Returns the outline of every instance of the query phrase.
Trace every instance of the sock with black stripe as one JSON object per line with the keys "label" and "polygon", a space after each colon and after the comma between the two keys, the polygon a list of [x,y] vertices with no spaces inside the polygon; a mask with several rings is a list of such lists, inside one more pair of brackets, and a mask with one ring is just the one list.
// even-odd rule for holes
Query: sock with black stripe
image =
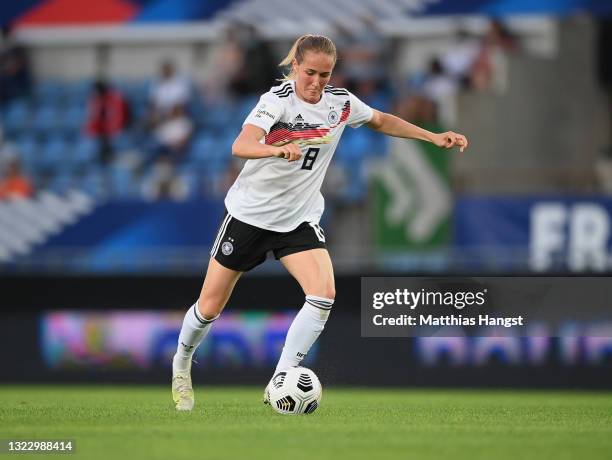
{"label": "sock with black stripe", "polygon": [[173,359],[173,372],[184,372],[190,369],[192,357],[195,351],[211,329],[213,323],[219,316],[211,319],[206,319],[202,317],[198,309],[198,302],[196,302],[187,312],[184,318],[178,341],[177,351]]}
{"label": "sock with black stripe", "polygon": [[334,300],[307,294],[305,303],[294,319],[288,331],[282,353],[276,368],[275,374],[279,371],[288,368],[298,366],[302,360],[306,355],[323,330],[330,313]]}

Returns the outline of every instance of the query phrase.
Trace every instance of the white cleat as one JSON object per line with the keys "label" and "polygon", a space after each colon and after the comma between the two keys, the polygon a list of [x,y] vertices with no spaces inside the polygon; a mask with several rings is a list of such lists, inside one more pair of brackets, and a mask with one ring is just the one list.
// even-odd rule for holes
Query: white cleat
{"label": "white cleat", "polygon": [[269,382],[264,391],[262,400],[265,405],[270,404],[269,393]]}
{"label": "white cleat", "polygon": [[194,406],[194,395],[190,371],[186,371],[184,372],[179,372],[173,373],[172,384],[172,394],[175,405],[176,411],[191,411]]}

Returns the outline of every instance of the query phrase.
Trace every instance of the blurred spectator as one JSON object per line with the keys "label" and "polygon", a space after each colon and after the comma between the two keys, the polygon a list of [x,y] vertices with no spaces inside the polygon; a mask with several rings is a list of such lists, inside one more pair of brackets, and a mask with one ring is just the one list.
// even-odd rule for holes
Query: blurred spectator
{"label": "blurred spectator", "polygon": [[168,158],[170,161],[177,162],[182,160],[186,153],[187,148],[193,132],[193,124],[191,120],[187,115],[184,105],[178,104],[171,110],[169,114],[160,121],[154,133],[157,153]]}
{"label": "blurred spectator", "polygon": [[409,122],[424,126],[434,126],[438,121],[437,109],[436,105],[432,100],[420,93],[417,92],[400,99],[394,111],[397,116]]}
{"label": "blurred spectator", "polygon": [[454,126],[456,123],[456,96],[458,88],[455,79],[445,72],[439,59],[434,57],[430,62],[429,67],[429,72],[425,79],[422,90],[424,96],[432,101],[436,104],[438,117],[440,122],[447,126]]}
{"label": "blurred spectator", "polygon": [[450,77],[454,79],[458,87],[467,88],[470,86],[470,77],[472,68],[479,52],[479,41],[472,37],[465,31],[460,31],[457,36],[456,43],[451,46],[440,58],[440,62],[445,71]]}
{"label": "blurred spectator", "polygon": [[99,156],[100,162],[106,164],[112,159],[114,153],[112,146],[111,139],[125,130],[128,126],[130,118],[130,112],[128,104],[122,94],[118,91],[109,87],[104,81],[100,80],[94,84],[93,92],[88,102],[88,115],[86,127],[87,133],[98,140],[99,146]]}
{"label": "blurred spectator", "polygon": [[0,200],[12,198],[26,198],[33,195],[33,187],[31,181],[22,173],[20,161],[16,155],[6,158],[4,162],[2,174],[0,177]]}
{"label": "blurred spectator", "polygon": [[276,80],[281,77],[277,64],[269,45],[262,37],[260,37],[256,28],[250,24],[236,26],[237,33],[240,41],[240,47],[243,51],[243,57],[240,69],[232,76],[229,87],[232,93],[237,96],[244,96],[263,93],[267,92],[270,88],[276,84]]}
{"label": "blurred spectator", "polygon": [[10,29],[7,27],[2,27],[2,41],[0,44],[0,107],[4,105],[13,99],[26,96],[29,94],[31,86],[31,77],[28,57],[24,48],[15,44],[11,38]]}
{"label": "blurred spectator", "polygon": [[109,163],[114,154],[112,146],[111,139],[115,136],[122,133],[128,126],[130,119],[130,111],[128,103],[121,93],[115,89],[109,87],[107,83],[102,80],[98,80],[94,85],[92,94],[88,103],[87,126],[87,134],[97,139],[98,143],[98,154],[101,164]]}
{"label": "blurred spectator", "polygon": [[167,157],[168,161],[176,162],[182,160],[193,131],[193,123],[186,109],[186,105],[189,101],[190,93],[190,83],[186,78],[177,74],[174,64],[170,61],[163,61],[160,70],[160,79],[151,87],[150,102],[150,112],[148,118],[149,127],[153,138],[153,150],[155,154]]}
{"label": "blurred spectator", "polygon": [[472,68],[470,81],[473,88],[483,91],[491,89],[496,92],[501,93],[505,91],[507,87],[508,70],[507,57],[508,54],[514,52],[518,49],[518,43],[516,37],[507,29],[503,23],[498,20],[492,20],[488,30],[481,43],[480,49],[477,55]]}
{"label": "blurred spectator", "polygon": [[204,87],[205,99],[210,102],[223,102],[233,96],[232,91],[233,82],[241,78],[240,74],[244,69],[244,51],[241,45],[238,31],[234,25],[230,24],[226,29],[223,39],[214,43],[210,68]]}
{"label": "blurred spectator", "polygon": [[156,161],[152,168],[151,174],[142,182],[142,191],[145,199],[153,201],[169,199],[174,200],[184,200],[187,196],[188,192],[186,184],[176,175],[173,163],[166,157],[159,157]]}
{"label": "blurred spectator", "polygon": [[151,110],[149,117],[150,122],[154,126],[178,105],[186,105],[189,99],[190,93],[190,85],[187,79],[177,74],[174,64],[170,61],[165,61],[161,64],[160,71],[160,76],[159,80],[155,82],[151,88],[150,96]]}

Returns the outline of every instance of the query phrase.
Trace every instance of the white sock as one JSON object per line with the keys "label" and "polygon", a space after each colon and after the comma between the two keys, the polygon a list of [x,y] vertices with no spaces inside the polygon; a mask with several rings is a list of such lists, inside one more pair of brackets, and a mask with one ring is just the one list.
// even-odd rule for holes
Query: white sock
{"label": "white sock", "polygon": [[307,295],[305,304],[297,314],[288,331],[282,353],[276,368],[275,375],[278,371],[299,365],[323,330],[330,313],[334,300],[310,295]]}
{"label": "white sock", "polygon": [[173,358],[173,372],[182,372],[190,370],[192,357],[195,351],[208,333],[212,326],[212,324],[219,316],[208,320],[202,317],[198,309],[198,302],[196,302],[186,313],[179,336],[178,341],[177,351]]}

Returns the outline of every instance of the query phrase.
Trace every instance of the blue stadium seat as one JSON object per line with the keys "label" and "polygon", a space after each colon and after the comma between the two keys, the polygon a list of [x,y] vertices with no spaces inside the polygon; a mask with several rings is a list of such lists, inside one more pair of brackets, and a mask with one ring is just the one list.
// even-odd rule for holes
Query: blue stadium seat
{"label": "blue stadium seat", "polygon": [[65,101],[66,105],[70,107],[79,106],[83,108],[86,107],[87,102],[92,91],[93,81],[89,79],[84,79],[66,84],[64,88]]}
{"label": "blue stadium seat", "polygon": [[237,119],[234,108],[230,106],[222,104],[216,105],[207,105],[204,113],[199,121],[207,130],[218,133],[236,125],[237,123],[241,124],[242,120]]}
{"label": "blue stadium seat", "polygon": [[95,198],[101,198],[105,197],[107,192],[104,179],[104,168],[94,166],[88,169],[86,173],[77,180],[76,184],[79,188],[79,189]]}
{"label": "blue stadium seat", "polygon": [[85,129],[87,113],[86,107],[83,105],[72,105],[62,112],[58,125],[59,129],[67,136],[71,137],[75,137]]}
{"label": "blue stadium seat", "polygon": [[198,149],[195,158],[201,170],[215,174],[225,171],[232,157],[231,152],[231,142],[233,142],[233,137],[231,141],[226,137],[209,136],[196,147]]}
{"label": "blue stadium seat", "polygon": [[348,162],[359,161],[369,155],[371,148],[371,141],[372,139],[367,130],[363,129],[354,130],[350,128],[347,128],[340,142],[337,150],[335,156],[337,160]]}
{"label": "blue stadium seat", "polygon": [[147,100],[128,100],[130,109],[132,123],[144,122],[147,118],[149,111],[149,105]]}
{"label": "blue stadium seat", "polygon": [[148,104],[150,89],[150,80],[144,80],[118,79],[111,82],[110,87],[115,89],[121,93],[127,100],[132,108],[135,106],[146,105]]}
{"label": "blue stadium seat", "polygon": [[35,111],[32,123],[32,128],[36,134],[42,137],[54,135],[56,130],[60,130],[60,121],[62,118],[62,114],[58,108],[50,105],[42,105]]}
{"label": "blue stadium seat", "polygon": [[65,96],[65,90],[64,92],[65,85],[61,82],[53,80],[44,80],[37,83],[34,87],[33,92],[35,99],[39,105],[48,106],[59,106],[64,102]]}
{"label": "blue stadium seat", "polygon": [[4,128],[7,136],[11,136],[12,137],[17,136],[28,129],[30,125],[30,120],[31,116],[28,104],[25,100],[19,100],[13,101],[7,109],[4,116]]}
{"label": "blue stadium seat", "polygon": [[40,152],[38,166],[45,170],[57,171],[69,169],[71,157],[68,144],[63,137],[53,137],[43,144]]}
{"label": "blue stadium seat", "polygon": [[357,202],[364,199],[367,191],[367,183],[365,175],[365,161],[367,157],[372,155],[373,144],[372,140],[374,139],[368,131],[363,129],[353,130],[349,128],[341,140],[335,155],[335,160],[339,167],[343,168],[347,176],[348,180],[347,185],[340,195],[341,199],[347,202]]}
{"label": "blue stadium seat", "polygon": [[36,165],[39,153],[39,146],[34,137],[26,134],[19,138],[16,144],[20,157],[21,162],[24,169],[28,172],[32,172],[36,169]]}
{"label": "blue stadium seat", "polygon": [[380,133],[370,131],[371,141],[370,143],[371,147],[368,156],[381,158],[386,156],[389,151],[389,137]]}
{"label": "blue stadium seat", "polygon": [[187,106],[187,110],[194,120],[197,126],[202,126],[205,122],[207,113],[207,109],[202,99],[199,95],[195,95],[195,96],[191,98]]}
{"label": "blue stadium seat", "polygon": [[112,147],[115,152],[120,152],[132,149],[134,145],[132,138],[129,132],[122,132],[111,138],[111,143]]}
{"label": "blue stadium seat", "polygon": [[340,199],[346,202],[351,203],[359,202],[364,200],[367,192],[367,181],[366,181],[364,165],[363,161],[359,161],[343,165],[348,178],[348,183],[340,195]]}
{"label": "blue stadium seat", "polygon": [[378,91],[369,97],[363,99],[367,104],[376,109],[381,111],[388,112],[391,110],[391,98],[388,92],[384,91]]}
{"label": "blue stadium seat", "polygon": [[108,167],[109,180],[112,196],[118,199],[128,200],[137,197],[139,194],[138,186],[134,180],[133,173],[130,169],[118,164],[113,164]]}
{"label": "blue stadium seat", "polygon": [[60,170],[57,174],[54,175],[49,184],[48,188],[53,192],[63,194],[74,188],[74,179],[71,173],[67,171]]}
{"label": "blue stadium seat", "polygon": [[186,185],[187,191],[187,199],[195,199],[199,197],[200,193],[200,176],[197,172],[192,169],[187,165],[185,165],[179,169],[178,174],[179,179]]}
{"label": "blue stadium seat", "polygon": [[98,158],[98,146],[96,140],[87,136],[83,136],[78,139],[74,145],[72,155],[72,162],[77,167],[86,167],[97,162]]}
{"label": "blue stadium seat", "polygon": [[218,142],[217,149],[215,152],[216,155],[227,159],[231,158],[232,154],[232,147],[234,140],[235,142],[236,135],[235,133],[226,131],[222,135],[218,137]]}
{"label": "blue stadium seat", "polygon": [[150,96],[151,86],[151,79],[142,79],[144,80],[139,80],[135,82],[133,89],[135,95],[142,101],[148,101]]}
{"label": "blue stadium seat", "polygon": [[193,160],[193,162],[199,165],[205,165],[210,158],[211,153],[216,147],[216,138],[210,134],[206,132],[198,135],[192,141],[189,153],[189,157]]}
{"label": "blue stadium seat", "polygon": [[149,85],[148,81],[126,81],[122,82],[119,82],[119,86],[114,87],[124,96],[128,103],[131,115],[132,122],[137,122],[146,118],[149,107]]}
{"label": "blue stadium seat", "polygon": [[242,99],[239,103],[236,112],[236,116],[237,120],[241,125],[244,120],[250,113],[257,103],[259,98],[255,96],[250,96]]}
{"label": "blue stadium seat", "polygon": [[115,78],[111,80],[113,81],[108,82],[109,86],[119,91],[127,97],[130,97],[131,94],[131,90],[133,86],[133,80],[129,79]]}

